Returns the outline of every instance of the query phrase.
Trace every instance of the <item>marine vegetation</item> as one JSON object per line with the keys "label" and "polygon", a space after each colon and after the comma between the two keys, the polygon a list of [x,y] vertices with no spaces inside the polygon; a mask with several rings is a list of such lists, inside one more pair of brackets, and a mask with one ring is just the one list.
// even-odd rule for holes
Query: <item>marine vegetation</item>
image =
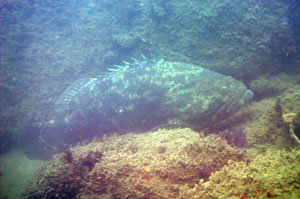
{"label": "marine vegetation", "polygon": [[289,133],[292,139],[299,145],[300,145],[300,143],[299,139],[296,135],[294,131],[295,127],[295,123],[294,125],[297,115],[294,113],[286,113],[288,114],[283,114],[282,117],[283,122],[284,122],[288,125],[289,129]]}
{"label": "marine vegetation", "polygon": [[240,162],[228,161],[228,165],[224,166],[220,171],[214,172],[206,183],[202,180],[192,188],[187,186],[183,189],[178,198],[181,199],[193,199],[191,198],[204,199],[220,198],[229,199],[239,198],[260,199],[272,198],[281,199],[296,199],[300,197],[300,166],[299,168],[300,160],[300,149],[296,149],[291,151],[280,150],[276,151],[268,151],[264,154],[259,155],[250,161],[244,161]]}
{"label": "marine vegetation", "polygon": [[87,151],[83,154],[74,153],[76,152],[73,150],[68,150],[63,152],[56,156],[55,160],[51,164],[44,167],[40,169],[36,175],[35,182],[34,186],[40,187],[37,189],[29,188],[26,193],[26,198],[65,198],[74,198],[78,193],[84,179],[88,174],[94,167],[97,162],[101,161],[102,153],[98,151]]}
{"label": "marine vegetation", "polygon": [[187,185],[192,186],[200,181],[198,179],[208,180],[212,172],[219,170],[227,164],[228,160],[237,161],[245,161],[247,157],[244,152],[228,145],[224,139],[216,135],[205,136],[188,129],[175,129],[171,130],[161,130],[144,134],[129,134],[120,136],[104,137],[102,142],[94,141],[87,145],[76,146],[55,156],[54,160],[44,168],[37,174],[35,180],[28,187],[23,197],[28,199],[39,198],[78,198],[82,199],[99,198],[146,198],[161,199],[174,198],[178,196],[180,191],[180,187]]}
{"label": "marine vegetation", "polygon": [[247,147],[247,139],[244,126],[239,128],[231,131],[226,131],[223,135],[224,137],[230,145],[234,146],[238,148],[243,149]]}
{"label": "marine vegetation", "polygon": [[283,150],[271,151],[254,157],[247,155],[245,151],[229,145],[225,139],[215,134],[206,135],[187,129],[160,130],[144,134],[132,134],[109,136],[104,136],[101,142],[96,140],[86,145],[80,145],[72,147],[67,151],[59,154],[44,168],[39,172],[24,193],[24,198],[28,199],[41,198],[71,198],[82,199],[101,198],[140,199],[138,198],[161,199],[178,198],[182,199],[201,198],[209,199],[218,198],[269,198],[295,198],[299,195],[300,177],[300,154],[299,149],[288,152]]}

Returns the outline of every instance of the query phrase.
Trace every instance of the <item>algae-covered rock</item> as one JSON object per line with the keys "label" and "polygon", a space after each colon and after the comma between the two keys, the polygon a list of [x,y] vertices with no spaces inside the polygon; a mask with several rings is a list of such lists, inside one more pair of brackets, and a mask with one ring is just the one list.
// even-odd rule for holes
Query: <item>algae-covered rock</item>
{"label": "algae-covered rock", "polygon": [[189,129],[175,129],[173,130],[161,130],[145,134],[131,134],[120,136],[104,137],[102,142],[93,142],[87,145],[73,147],[69,150],[60,154],[46,167],[38,174],[35,180],[23,196],[26,198],[49,198],[52,196],[55,198],[78,198],[82,199],[87,198],[141,198],[162,199],[177,198],[181,186],[182,189],[186,185],[192,186],[197,183],[200,179],[207,180],[211,173],[220,169],[227,164],[228,160],[237,161],[241,161],[247,159],[243,152],[228,145],[225,140],[215,135],[211,135],[206,137]]}
{"label": "algae-covered rock", "polygon": [[185,199],[199,198],[212,199],[218,198],[231,199],[246,197],[250,199],[279,198],[284,198],[294,199],[299,198],[300,174],[300,152],[298,148],[291,151],[279,150],[268,151],[252,157],[245,152],[228,145],[225,140],[216,135],[205,136],[188,129],[174,129],[172,130],[161,130],[145,134],[130,134],[119,136],[103,137],[102,142],[94,141],[90,144],[73,147],[67,151],[60,154],[42,170],[38,174],[24,194],[24,198],[30,199],[39,198],[73,198],[80,199],[103,198],[112,199],[116,198],[123,199],[127,198],[136,199],[144,198],[155,199],[168,199],[172,198]]}
{"label": "algae-covered rock", "polygon": [[93,150],[86,151],[82,153],[74,153],[71,149],[70,151],[66,151],[56,156],[55,157],[50,164],[48,164],[37,172],[33,183],[29,185],[27,189],[24,193],[24,198],[30,199],[49,198],[74,198],[79,192],[81,186],[82,188],[83,181],[95,164],[101,160],[102,154],[100,152]]}
{"label": "algae-covered rock", "polygon": [[242,107],[240,111],[236,112],[233,116],[229,117],[222,125],[231,129],[236,129],[241,126],[244,127],[247,134],[248,147],[254,147],[259,150],[264,151],[271,148],[282,149],[290,149],[296,146],[297,143],[290,138],[289,128],[289,124],[283,121],[283,115],[295,113],[296,115],[293,122],[295,134],[299,137],[300,115],[300,103],[299,99],[300,95],[299,92],[300,88],[299,81],[300,77],[298,73],[292,74],[282,73],[275,76],[265,75],[251,82],[249,86],[253,92],[255,97],[249,105]]}
{"label": "algae-covered rock", "polygon": [[213,174],[207,182],[200,181],[199,183],[192,188],[186,187],[180,194],[179,199],[189,199],[193,198],[202,199],[211,199],[215,198],[230,199],[238,198],[261,199],[269,198],[286,199],[296,199],[300,197],[300,188],[299,190],[300,182],[300,149],[288,152],[283,150],[269,151],[265,154],[258,155],[252,162],[235,162],[229,161],[229,164]]}

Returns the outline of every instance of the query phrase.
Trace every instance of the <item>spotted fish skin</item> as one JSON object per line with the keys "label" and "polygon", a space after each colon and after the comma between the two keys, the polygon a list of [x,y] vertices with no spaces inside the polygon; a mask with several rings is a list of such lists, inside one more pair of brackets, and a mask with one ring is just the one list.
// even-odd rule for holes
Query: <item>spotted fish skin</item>
{"label": "spotted fish skin", "polygon": [[191,128],[198,129],[211,126],[222,121],[235,112],[252,99],[253,93],[241,82],[236,80],[231,77],[222,75],[195,65],[183,63],[160,60],[154,60],[144,59],[141,62],[136,60],[132,63],[125,62],[124,66],[117,66],[108,74],[94,78],[89,78],[77,80],[68,88],[64,92],[56,103],[56,110],[61,121],[60,124],[66,127],[67,131],[76,129],[85,130],[92,126],[100,133],[120,132],[145,131],[166,123],[171,120],[178,120],[190,125]]}

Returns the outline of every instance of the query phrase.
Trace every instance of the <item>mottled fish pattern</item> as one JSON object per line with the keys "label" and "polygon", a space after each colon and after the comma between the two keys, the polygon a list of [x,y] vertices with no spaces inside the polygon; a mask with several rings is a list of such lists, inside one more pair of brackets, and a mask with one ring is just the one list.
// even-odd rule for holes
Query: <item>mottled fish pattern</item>
{"label": "mottled fish pattern", "polygon": [[131,63],[125,62],[124,66],[115,66],[110,73],[94,78],[81,79],[74,82],[70,87],[65,90],[56,103],[56,109],[57,113],[65,126],[66,131],[91,127],[102,133],[117,132],[146,131],[172,121],[180,121],[188,125],[192,128],[197,129],[210,126],[220,122],[235,112],[252,99],[253,93],[241,82],[236,80],[231,77],[222,75],[195,65],[183,63],[160,60],[150,60],[146,58],[142,60],[135,60]]}

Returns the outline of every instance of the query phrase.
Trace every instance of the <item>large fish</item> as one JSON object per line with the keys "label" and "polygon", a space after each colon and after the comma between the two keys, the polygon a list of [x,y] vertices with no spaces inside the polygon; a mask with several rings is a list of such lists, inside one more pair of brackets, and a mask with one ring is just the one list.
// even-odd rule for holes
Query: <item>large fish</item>
{"label": "large fish", "polygon": [[234,113],[246,103],[252,99],[253,93],[241,82],[236,80],[231,77],[222,75],[195,65],[161,60],[155,61],[147,59],[140,61],[135,60],[132,64],[125,62],[125,66],[118,66],[106,75],[95,78],[80,79],[76,81],[68,88],[64,92],[60,97],[56,104],[56,110],[67,126],[71,128],[73,124],[86,126],[82,122],[88,123],[92,121],[97,123],[98,130],[102,130],[110,132],[118,131],[122,132],[148,130],[156,126],[164,124],[175,120],[180,121],[197,129],[210,126],[223,120]]}
{"label": "large fish", "polygon": [[121,133],[141,131],[147,131],[158,126],[170,123],[180,123],[192,128],[197,129],[206,128],[220,122],[235,112],[252,99],[253,93],[241,82],[236,80],[231,77],[222,75],[195,65],[183,63],[160,60],[151,60],[144,58],[142,61],[135,60],[131,63],[125,62],[124,66],[115,66],[110,73],[94,78],[79,79],[63,92],[56,104],[57,117],[46,125],[43,131],[52,134],[59,134],[59,136],[65,136],[65,140],[71,140],[78,141],[87,137],[102,133],[120,132]]}

